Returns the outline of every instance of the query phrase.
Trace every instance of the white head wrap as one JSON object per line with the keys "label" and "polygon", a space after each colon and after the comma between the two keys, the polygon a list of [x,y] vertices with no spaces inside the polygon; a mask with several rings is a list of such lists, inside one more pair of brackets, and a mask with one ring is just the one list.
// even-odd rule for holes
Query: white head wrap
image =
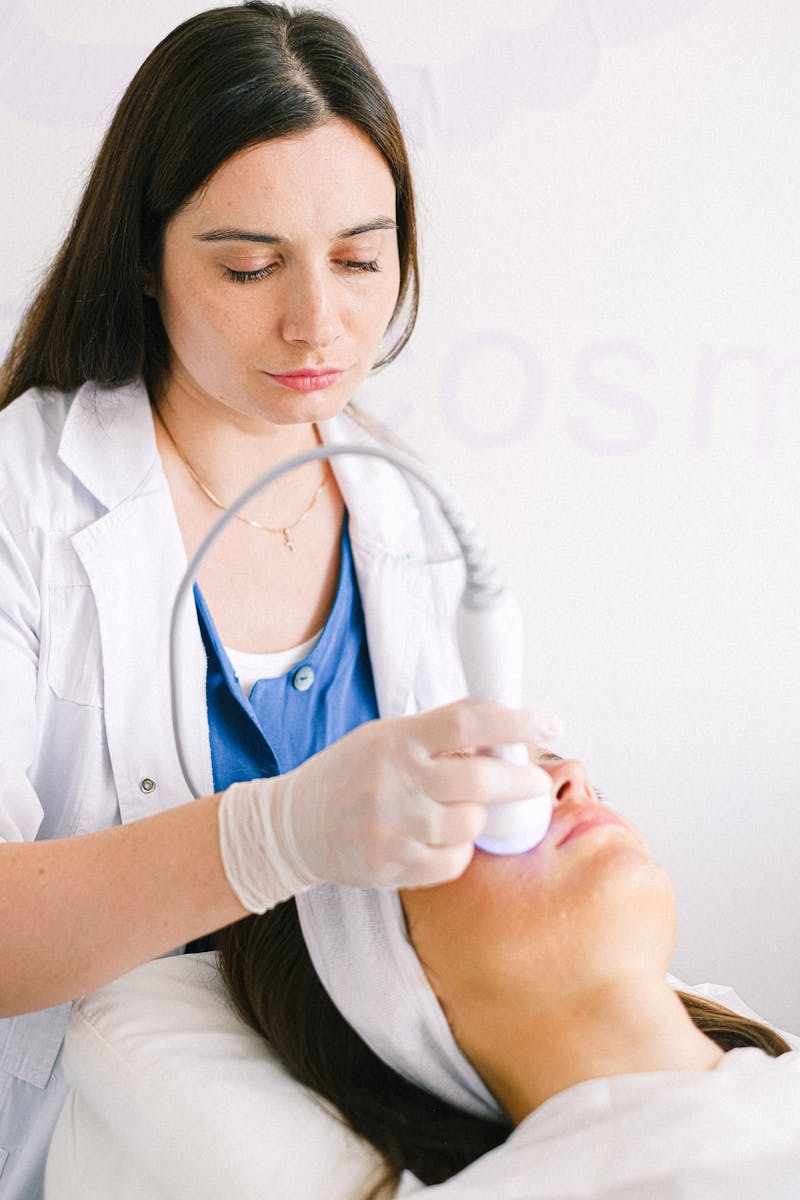
{"label": "white head wrap", "polygon": [[358,889],[325,883],[299,895],[296,900],[303,935],[318,976],[337,1009],[373,1052],[405,1079],[466,1112],[497,1121],[504,1119],[504,1112],[456,1044],[447,1021],[409,939],[399,895],[393,891]]}

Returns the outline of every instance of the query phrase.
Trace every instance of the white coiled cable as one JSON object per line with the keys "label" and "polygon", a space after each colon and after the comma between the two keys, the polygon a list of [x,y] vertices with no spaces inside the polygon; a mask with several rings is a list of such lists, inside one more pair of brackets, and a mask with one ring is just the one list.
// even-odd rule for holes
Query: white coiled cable
{"label": "white coiled cable", "polygon": [[[170,698],[177,753],[183,774],[192,796],[202,795],[184,753],[178,693],[178,627],[201,565],[223,530],[251,500],[282,476],[307,463],[326,460],[346,454],[381,459],[421,482],[434,496],[457,541],[465,563],[466,581],[457,616],[457,635],[469,696],[518,708],[521,702],[522,654],[522,627],[519,611],[481,537],[459,496],[412,457],[394,449],[342,445],[330,447],[324,446],[293,456],[266,472],[241,493],[209,530],[189,563],[176,593],[170,627]],[[494,854],[509,854],[527,851],[543,839],[550,824],[552,797],[537,796],[527,800],[490,806],[487,825],[477,845]],[[528,761],[525,747],[499,747],[497,753],[514,761]]]}

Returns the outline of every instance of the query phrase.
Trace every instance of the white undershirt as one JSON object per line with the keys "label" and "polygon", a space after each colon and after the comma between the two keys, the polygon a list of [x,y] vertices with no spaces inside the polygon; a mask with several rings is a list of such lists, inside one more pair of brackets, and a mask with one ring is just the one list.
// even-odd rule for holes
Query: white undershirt
{"label": "white undershirt", "polygon": [[268,678],[277,678],[285,674],[312,652],[322,634],[321,630],[308,640],[298,645],[281,651],[266,653],[250,653],[225,647],[225,651],[228,656],[242,688],[248,698],[253,687],[258,680]]}

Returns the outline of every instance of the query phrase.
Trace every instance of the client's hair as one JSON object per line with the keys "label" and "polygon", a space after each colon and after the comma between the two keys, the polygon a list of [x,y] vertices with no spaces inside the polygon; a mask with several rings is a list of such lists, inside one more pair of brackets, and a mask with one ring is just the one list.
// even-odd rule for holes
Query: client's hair
{"label": "client's hair", "polygon": [[379,1196],[408,1169],[426,1184],[442,1182],[485,1153],[503,1142],[511,1131],[510,1123],[496,1124],[465,1113],[403,1079],[372,1052],[340,1014],[320,982],[305,945],[294,900],[289,900],[261,916],[247,918],[216,935],[224,978],[238,1010],[247,1023],[263,1036],[293,1077],[335,1105],[354,1132],[373,1144],[387,1163],[387,1175],[370,1194],[370,1200]]}
{"label": "client's hair", "polygon": [[[224,979],[240,1014],[265,1039],[293,1077],[335,1105],[353,1131],[373,1144],[386,1161],[387,1175],[371,1193],[371,1200],[396,1183],[406,1168],[427,1185],[442,1182],[506,1140],[512,1129],[511,1123],[496,1123],[467,1114],[401,1078],[372,1052],[338,1012],[319,980],[304,942],[294,900],[289,900],[261,916],[251,917],[225,929],[217,936]],[[697,1026],[725,1051],[742,1046],[756,1046],[777,1057],[791,1047],[771,1029],[732,1012],[711,1001],[681,992],[677,993]]]}

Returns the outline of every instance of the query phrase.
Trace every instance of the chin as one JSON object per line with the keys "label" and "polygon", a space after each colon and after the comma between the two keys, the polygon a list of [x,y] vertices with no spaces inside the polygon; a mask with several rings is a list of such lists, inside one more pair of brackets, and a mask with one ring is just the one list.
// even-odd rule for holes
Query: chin
{"label": "chin", "polygon": [[653,856],[646,844],[640,836],[626,837],[610,837],[598,839],[598,843],[588,858],[600,866],[604,866],[615,874],[619,874],[623,883],[626,876],[630,876],[632,881],[640,876],[647,877],[651,874],[655,877],[665,878],[671,884],[669,877]]}
{"label": "chin", "polygon": [[618,845],[609,849],[598,864],[600,876],[611,903],[629,913],[632,907],[639,912],[657,912],[673,920],[676,912],[676,900],[672,880],[667,872],[644,847]]}
{"label": "chin", "polygon": [[274,419],[274,423],[278,425],[303,424],[314,424],[327,421],[339,415],[349,401],[349,396],[335,402],[332,399],[326,402],[306,402],[291,414],[277,415]]}
{"label": "chin", "polygon": [[341,413],[352,397],[352,389],[343,390],[332,388],[328,390],[306,394],[292,394],[283,390],[279,402],[272,398],[266,403],[262,400],[257,409],[260,416],[277,426],[282,426],[317,423],[329,420]]}

